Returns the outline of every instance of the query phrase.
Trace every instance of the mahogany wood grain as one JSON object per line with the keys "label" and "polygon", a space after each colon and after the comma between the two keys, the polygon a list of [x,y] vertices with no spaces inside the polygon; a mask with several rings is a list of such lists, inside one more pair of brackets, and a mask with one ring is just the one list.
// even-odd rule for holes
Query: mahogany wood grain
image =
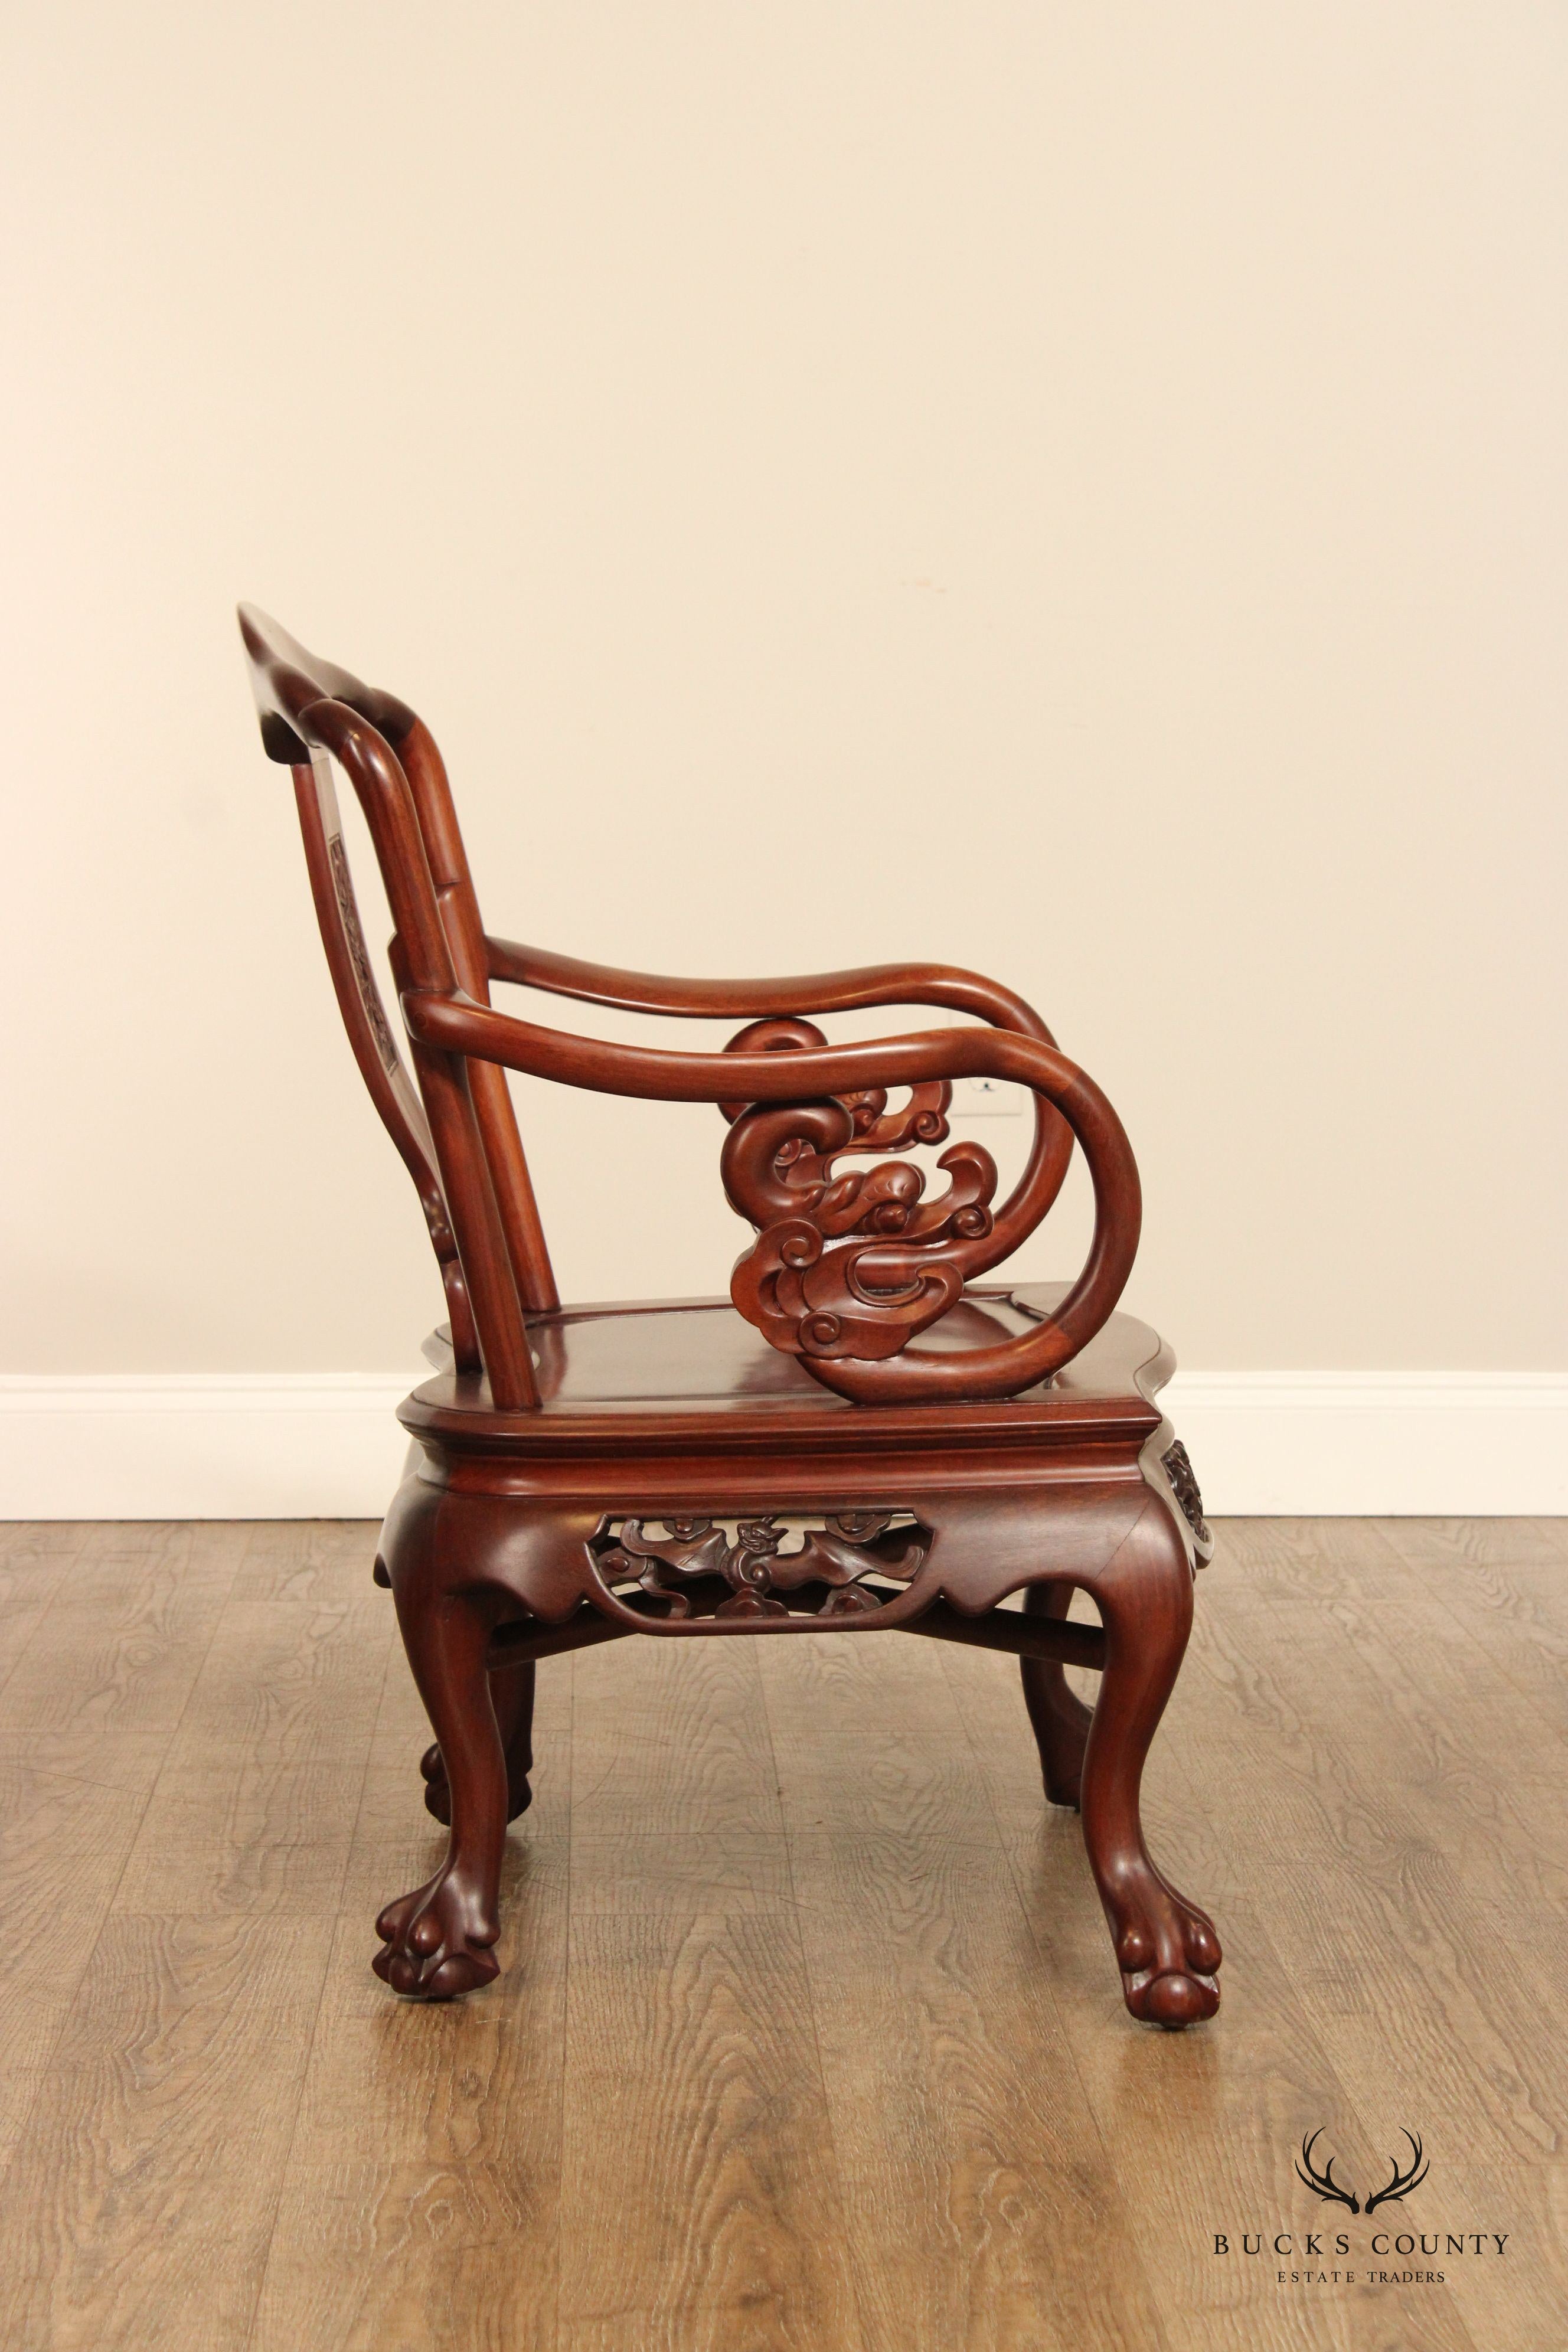
{"label": "mahogany wood grain", "polygon": [[[1073,1657],[1064,1646],[1052,1655],[1045,1653],[1022,1656],[1021,1672],[1026,1703],[1039,1749],[1046,1795],[1052,1803],[1078,1810],[1080,1804],[1082,1768],[1093,1713],[1068,1685],[1063,1668],[1066,1664],[1101,1664],[1104,1640],[1101,1632],[1100,1658]],[[1031,1587],[1025,1596],[1025,1612],[1039,1626],[1054,1622],[1062,1635],[1072,1630],[1066,1623],[1074,1589],[1068,1582],[1053,1580]]]}
{"label": "mahogany wood grain", "polygon": [[[1212,1924],[1151,1861],[1139,1815],[1141,1772],[1189,1637],[1193,1575],[1212,1548],[1192,1471],[1154,1400],[1173,1360],[1152,1331],[1114,1311],[1137,1251],[1142,1197],[1131,1148],[1109,1098],[1017,995],[980,975],[925,961],[764,982],[688,982],[636,973],[508,942],[485,930],[441,753],[410,706],[324,662],[249,608],[241,622],[266,752],[293,770],[311,887],[335,991],[362,1075],[418,1190],[447,1298],[436,1372],[402,1410],[416,1451],[384,1526],[374,1576],[392,1590],[404,1645],[437,1738],[422,1759],[427,1809],[450,1828],[446,1859],[380,1913],[376,1971],[400,1994],[439,2000],[495,1979],[507,1825],[531,1805],[536,1662],[618,1631],[667,1653],[670,1700],[688,1711],[752,1662],[755,1636],[847,1634],[857,1675],[929,1672],[861,1636],[900,1630],[1020,1655],[1049,1794],[1076,1802],[1132,2015],[1178,2028],[1215,2012],[1219,1946]],[[509,1069],[607,1094],[714,1106],[728,1128],[716,1159],[723,1194],[756,1232],[722,1299],[560,1307],[507,1086]],[[605,1005],[744,1022],[722,1053],[655,1051],[578,1036],[499,1013],[489,1001],[494,981]],[[1035,1127],[1021,1178],[1001,1202],[991,1154],[970,1139],[944,1150],[935,1198],[910,1151],[946,1141],[952,1081],[969,1076],[1012,1083],[1030,1095]],[[1074,1283],[1011,1290],[983,1280],[1034,1231],[1058,1197],[1074,1146],[1083,1150],[1094,1194],[1093,1236]],[[332,793],[330,763],[342,767],[362,805],[395,929],[388,952],[413,1071],[405,1070],[371,971]],[[908,1003],[936,1008],[966,1023],[835,1046],[810,1015]],[[1061,1680],[1067,1658],[1101,1673],[1092,1721]],[[1075,1588],[1093,1599],[1102,1631],[1063,1622]],[[1024,1614],[999,1605],[1036,1591]]]}
{"label": "mahogany wood grain", "polygon": [[646,974],[493,938],[487,939],[489,976],[513,984],[621,1009],[712,1019],[811,1014],[895,1004],[943,1005],[1053,1044],[1050,1033],[1037,1013],[1012,992],[982,975],[937,963],[889,964],[808,976],[739,980],[689,979]]}
{"label": "mahogany wood grain", "polygon": [[[491,1633],[486,1657],[489,1694],[501,1746],[507,1778],[507,1822],[518,1820],[531,1803],[532,1722],[535,1690],[535,1660],[533,1656],[498,1658],[496,1635]],[[451,1798],[442,1750],[437,1740],[427,1748],[420,1760],[426,1810],[443,1824],[451,1825]],[[552,1629],[558,1649],[582,1645],[564,1639],[569,1628]]]}
{"label": "mahogany wood grain", "polygon": [[[416,719],[400,749],[460,986],[477,1003],[489,1003],[489,952],[477,898],[441,754],[427,729]],[[491,1065],[473,1065],[468,1075],[476,1115],[490,1171],[510,1260],[521,1301],[529,1310],[551,1309],[560,1301],[504,1072]]]}

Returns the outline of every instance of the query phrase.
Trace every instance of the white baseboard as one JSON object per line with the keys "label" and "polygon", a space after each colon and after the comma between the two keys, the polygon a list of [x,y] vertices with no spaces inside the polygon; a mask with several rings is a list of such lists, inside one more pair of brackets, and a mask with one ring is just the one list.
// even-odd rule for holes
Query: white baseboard
{"label": "white baseboard", "polygon": [[427,1370],[407,1374],[247,1374],[8,1376],[0,1380],[0,1519],[131,1519],[341,1517],[380,1518],[399,1479],[408,1443],[394,1413],[410,1389],[430,1375]]}
{"label": "white baseboard", "polygon": [[1177,1373],[1162,1398],[1194,1462],[1207,1507],[1221,1516],[1552,1516],[1568,1513],[1568,1374],[1553,1372],[1256,1371]]}
{"label": "white baseboard", "polygon": [[[393,1409],[423,1375],[253,1374],[0,1377],[0,1519],[379,1517],[397,1482],[406,1446]],[[1370,1514],[1445,1516],[1552,1515],[1568,1512],[1568,1373],[1254,1372],[1178,1374],[1163,1399],[1193,1458],[1208,1509],[1218,1516]]]}

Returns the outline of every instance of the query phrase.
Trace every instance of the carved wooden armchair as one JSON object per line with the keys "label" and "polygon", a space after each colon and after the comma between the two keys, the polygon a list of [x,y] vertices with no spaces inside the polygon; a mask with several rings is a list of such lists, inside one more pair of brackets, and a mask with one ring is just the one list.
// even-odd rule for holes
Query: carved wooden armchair
{"label": "carved wooden armchair", "polygon": [[[241,610],[265,751],[291,768],[315,906],[342,1013],[363,1078],[417,1189],[445,1286],[447,1323],[426,1347],[437,1371],[400,1411],[414,1446],[376,1559],[437,1738],[423,1760],[426,1804],[451,1830],[441,1871],[381,1913],[375,1970],[400,1994],[436,1999],[470,1991],[497,1974],[498,1888],[505,1825],[528,1805],[534,1662],[595,1641],[914,1633],[1017,1654],[1049,1800],[1078,1808],[1133,2017],[1177,2028],[1214,2014],[1220,1949],[1213,1925],[1153,1865],[1140,1828],[1141,1768],[1185,1650],[1194,1571],[1211,1548],[1187,1459],[1153,1400],[1174,1361],[1149,1328],[1112,1312],[1133,1259],[1141,1213],[1135,1161],[1111,1105],[1021,1000],[985,978],[935,965],[887,966],[791,981],[687,982],[632,974],[499,940],[485,932],[439,751],[409,708],[315,657],[260,613]],[[730,1205],[756,1229],[722,1298],[572,1308],[559,1305],[505,1075],[509,1068],[605,1093],[715,1105],[727,1123],[719,1170]],[[999,1206],[991,1155],[969,1141],[942,1155],[948,1189],[931,1201],[905,1150],[945,1139],[951,1080],[972,1074],[1016,1082],[1035,1095],[1034,1142],[1020,1182]],[[723,1053],[649,1051],[569,1034],[492,1010],[493,982],[634,1011],[744,1020]],[[1089,1160],[1097,1210],[1088,1262],[1073,1285],[1014,1289],[981,1281],[1033,1230],[1058,1195],[1076,1139]],[[333,793],[334,760],[361,800],[395,925],[390,953],[414,1074],[402,1058],[368,963]],[[884,1004],[942,1006],[973,1023],[833,1047],[809,1016]],[[1064,1662],[1100,1672],[1092,1716],[1065,1683]],[[1074,1587],[1092,1596],[1100,1628],[1066,1622]]]}

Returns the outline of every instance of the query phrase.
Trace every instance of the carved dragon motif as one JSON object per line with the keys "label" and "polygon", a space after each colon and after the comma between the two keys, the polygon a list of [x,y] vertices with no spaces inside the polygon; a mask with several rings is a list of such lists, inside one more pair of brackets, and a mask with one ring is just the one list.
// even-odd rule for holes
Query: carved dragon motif
{"label": "carved dragon motif", "polygon": [[800,1594],[818,1603],[804,1612],[825,1619],[875,1613],[889,1596],[863,1586],[859,1580],[871,1573],[906,1584],[923,1563],[930,1535],[908,1512],[862,1510],[826,1515],[821,1528],[806,1528],[799,1549],[783,1549],[787,1530],[774,1514],[738,1522],[733,1541],[722,1525],[697,1517],[659,1520],[629,1517],[595,1547],[604,1578],[611,1585],[635,1581],[671,1616],[687,1617],[705,1579],[721,1581],[730,1591],[709,1613],[721,1618],[794,1614],[781,1594]]}
{"label": "carved dragon motif", "polygon": [[[973,1267],[972,1248],[993,1234],[997,1170],[981,1145],[963,1141],[943,1153],[938,1164],[949,1179],[947,1191],[927,1202],[923,1171],[896,1160],[834,1175],[837,1159],[938,1143],[947,1137],[951,1087],[939,1081],[915,1086],[905,1107],[889,1113],[885,1089],[799,1103],[721,1106],[731,1123],[720,1162],[727,1198],[758,1229],[759,1238],[732,1271],[731,1295],[737,1307],[778,1349],[809,1357],[891,1357],[954,1304]],[[823,1045],[823,1033],[804,1020],[759,1021],[737,1035],[727,1050],[749,1052]]]}

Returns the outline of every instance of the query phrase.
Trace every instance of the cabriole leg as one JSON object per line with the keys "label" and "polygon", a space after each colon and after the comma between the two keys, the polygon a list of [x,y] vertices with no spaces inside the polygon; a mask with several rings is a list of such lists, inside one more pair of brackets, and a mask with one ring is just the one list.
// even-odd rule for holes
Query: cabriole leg
{"label": "cabriole leg", "polygon": [[[1081,1773],[1092,1713],[1067,1685],[1065,1668],[1060,1662],[1023,1659],[1021,1664],[1024,1696],[1039,1751],[1046,1792],[1050,1803],[1075,1810],[1079,1807]],[[1053,1580],[1029,1587],[1024,1599],[1027,1615],[1066,1620],[1074,1586],[1070,1581]]]}
{"label": "cabriole leg", "polygon": [[[537,1668],[531,1660],[489,1672],[490,1696],[506,1759],[508,1781],[507,1821],[518,1819],[532,1801],[529,1776],[532,1767],[531,1731]],[[450,1824],[450,1793],[439,1743],[432,1743],[421,1758],[420,1769],[426,1784],[425,1801],[427,1810],[441,1822]]]}
{"label": "cabriole leg", "polygon": [[487,1641],[497,1612],[496,1596],[472,1589],[472,1571],[435,1540],[440,1507],[433,1497],[418,1497],[405,1509],[401,1496],[384,1533],[383,1554],[389,1571],[405,1650],[440,1749],[449,1784],[451,1823],[447,1854],[436,1877],[384,1908],[376,1923],[383,1945],[372,1966],[394,1990],[411,1998],[444,1999],[477,1989],[500,1972],[491,1949],[499,1937],[499,1882],[507,1817],[508,1767],[486,1667]]}
{"label": "cabriole leg", "polygon": [[1110,1928],[1130,2012],[1140,2020],[1176,2029],[1211,2017],[1218,2007],[1219,1940],[1211,1920],[1165,1880],[1148,1854],[1142,1830],[1139,1799],[1142,1765],[1183,1660],[1192,1618],[1192,1576],[1183,1545],[1163,1505],[1152,1502],[1107,1569],[1082,1580],[1100,1608],[1107,1641],[1106,1662],[1080,1775],[1084,1838]]}

